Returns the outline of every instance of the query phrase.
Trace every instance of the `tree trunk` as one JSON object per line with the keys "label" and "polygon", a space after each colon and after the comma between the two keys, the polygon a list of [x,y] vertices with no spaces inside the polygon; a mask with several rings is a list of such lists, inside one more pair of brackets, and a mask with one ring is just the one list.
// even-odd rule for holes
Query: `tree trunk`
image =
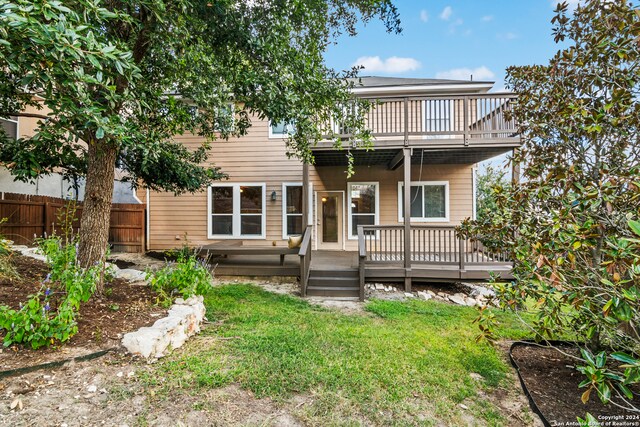
{"label": "tree trunk", "polygon": [[[104,259],[108,243],[109,228],[115,172],[114,170],[117,153],[117,149],[109,144],[94,141],[89,144],[87,157],[88,161],[88,166],[86,179],[85,196],[80,226],[78,259],[81,266],[88,267]],[[98,291],[101,291],[102,284],[98,284]]]}

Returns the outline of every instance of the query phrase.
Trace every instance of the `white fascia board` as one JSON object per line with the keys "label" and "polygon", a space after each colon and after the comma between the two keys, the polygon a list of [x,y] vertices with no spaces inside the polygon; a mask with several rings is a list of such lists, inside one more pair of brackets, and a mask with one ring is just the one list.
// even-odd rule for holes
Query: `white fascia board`
{"label": "white fascia board", "polygon": [[362,87],[357,87],[352,89],[353,93],[358,95],[381,94],[387,95],[404,94],[420,94],[446,92],[452,92],[458,94],[470,92],[480,93],[487,92],[493,87],[493,83],[471,83],[469,84],[443,85],[423,85],[401,86]]}

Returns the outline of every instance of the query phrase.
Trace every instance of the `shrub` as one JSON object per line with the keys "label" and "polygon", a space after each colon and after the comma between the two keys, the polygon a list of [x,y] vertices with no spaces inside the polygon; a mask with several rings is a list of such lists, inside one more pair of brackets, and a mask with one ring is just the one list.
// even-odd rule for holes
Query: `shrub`
{"label": "shrub", "polygon": [[4,347],[14,344],[27,344],[35,349],[53,344],[56,340],[64,343],[78,331],[76,317],[81,303],[88,301],[95,291],[96,283],[104,272],[101,264],[86,269],[79,267],[77,260],[77,245],[72,241],[65,245],[60,237],[54,236],[39,241],[39,246],[51,267],[51,271],[41,283],[40,289],[34,294],[29,296],[27,302],[17,310],[4,306],[0,306],[0,329],[5,330]]}
{"label": "shrub", "polygon": [[198,258],[197,254],[192,251],[182,250],[176,252],[176,261],[167,263],[162,269],[152,273],[148,273],[147,278],[150,282],[151,287],[158,295],[158,304],[165,306],[169,306],[174,298],[179,296],[183,298],[188,298],[194,295],[203,295],[210,289],[211,285],[212,276],[208,268],[206,260]]}

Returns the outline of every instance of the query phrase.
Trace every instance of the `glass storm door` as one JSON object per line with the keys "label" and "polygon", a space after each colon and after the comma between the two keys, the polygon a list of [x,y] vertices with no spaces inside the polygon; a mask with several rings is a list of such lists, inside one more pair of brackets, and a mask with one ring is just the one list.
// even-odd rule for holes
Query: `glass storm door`
{"label": "glass storm door", "polygon": [[318,195],[318,249],[342,249],[343,229],[343,223],[342,219],[343,215],[342,203],[343,193],[321,192]]}

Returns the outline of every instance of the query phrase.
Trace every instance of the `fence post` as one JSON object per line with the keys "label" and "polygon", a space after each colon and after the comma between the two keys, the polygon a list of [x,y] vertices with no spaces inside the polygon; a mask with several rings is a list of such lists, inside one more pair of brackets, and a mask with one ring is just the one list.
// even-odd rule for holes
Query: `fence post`
{"label": "fence post", "polygon": [[44,205],[44,220],[43,235],[47,234],[47,237],[51,235],[52,233],[51,212],[51,206],[49,202],[45,202]]}

